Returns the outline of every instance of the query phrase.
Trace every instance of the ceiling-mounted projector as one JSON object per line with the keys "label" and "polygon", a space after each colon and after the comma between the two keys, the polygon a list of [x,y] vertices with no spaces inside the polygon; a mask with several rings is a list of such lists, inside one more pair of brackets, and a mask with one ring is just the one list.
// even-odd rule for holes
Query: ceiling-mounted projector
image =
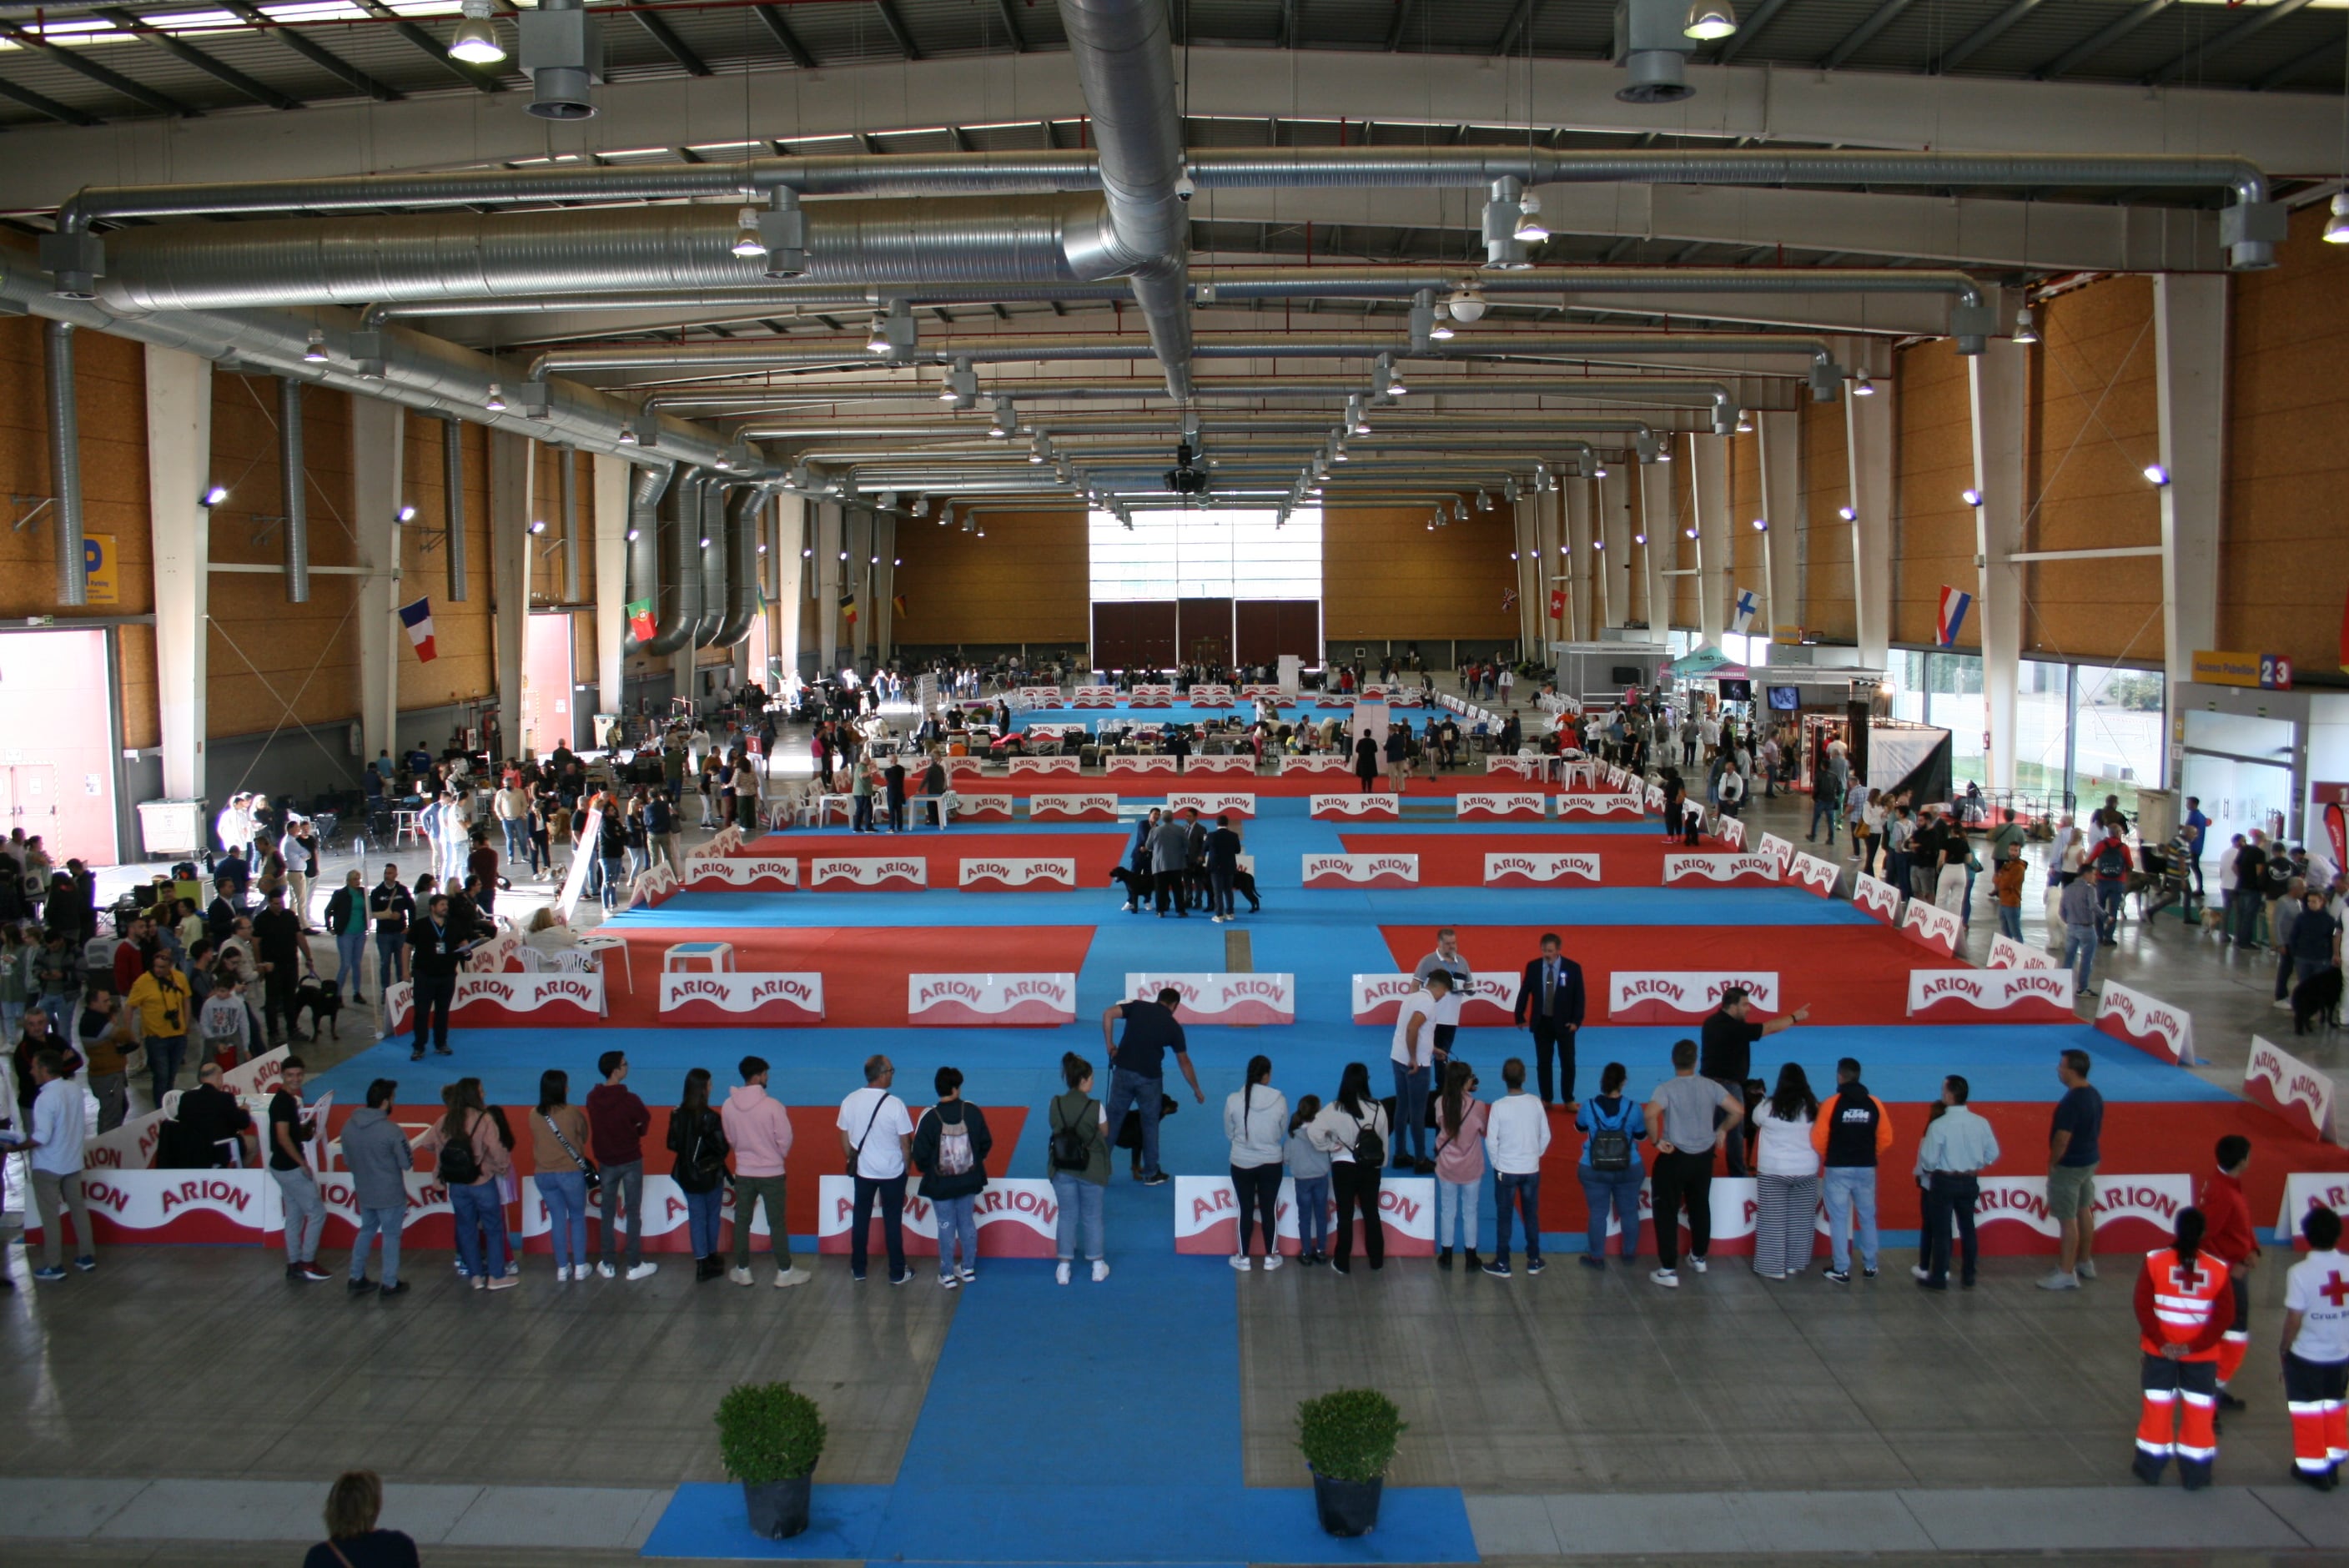
{"label": "ceiling-mounted projector", "polygon": [[1181,495],[1203,495],[1209,488],[1209,474],[1195,465],[1194,449],[1186,442],[1178,445],[1175,450],[1175,467],[1165,471],[1164,477],[1165,487],[1171,492]]}

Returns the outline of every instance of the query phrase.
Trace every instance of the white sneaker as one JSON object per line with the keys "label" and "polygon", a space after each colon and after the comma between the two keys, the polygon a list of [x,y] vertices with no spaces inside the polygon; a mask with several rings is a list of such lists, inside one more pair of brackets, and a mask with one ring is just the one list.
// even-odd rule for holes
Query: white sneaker
{"label": "white sneaker", "polygon": [[2271,1007],[2275,1010],[2291,1012],[2292,1005],[2288,997],[2280,997],[2272,1001]]}
{"label": "white sneaker", "polygon": [[1921,1265],[1913,1265],[1911,1271],[1912,1278],[1920,1282],[1927,1281],[1931,1277],[1929,1270]]}
{"label": "white sneaker", "polygon": [[1134,905],[1130,900],[1122,905],[1122,913],[1127,913],[1133,912]]}
{"label": "white sneaker", "polygon": [[555,1272],[555,1279],[557,1283],[568,1283],[570,1279],[570,1265],[559,1265]]}
{"label": "white sneaker", "polygon": [[806,1283],[812,1276],[810,1270],[794,1265],[779,1272],[774,1281],[774,1288],[791,1288]]}
{"label": "white sneaker", "polygon": [[1273,1272],[1282,1267],[1285,1260],[1279,1253],[1276,1251],[1268,1253],[1263,1265],[1266,1273]]}
{"label": "white sneaker", "polygon": [[747,1267],[734,1267],[730,1269],[728,1275],[729,1279],[739,1285],[748,1286],[753,1284],[752,1272]]}
{"label": "white sneaker", "polygon": [[967,1284],[975,1281],[977,1275],[975,1267],[969,1264],[963,1264],[957,1270],[958,1276],[962,1282]]}
{"label": "white sneaker", "polygon": [[1071,1283],[1071,1265],[1070,1260],[1062,1260],[1058,1263],[1056,1269],[1056,1283],[1061,1285],[1066,1285]]}
{"label": "white sneaker", "polygon": [[1247,1254],[1232,1254],[1229,1260],[1230,1266],[1237,1272],[1250,1272],[1253,1267],[1253,1262]]}
{"label": "white sneaker", "polygon": [[601,1278],[607,1280],[616,1278],[617,1273],[614,1264],[608,1262],[603,1262],[596,1264],[596,1272]]}
{"label": "white sneaker", "polygon": [[645,1261],[631,1266],[626,1273],[626,1279],[632,1282],[649,1277],[657,1272],[658,1264],[650,1261]]}
{"label": "white sneaker", "polygon": [[1651,1273],[1651,1282],[1661,1286],[1668,1288],[1677,1288],[1680,1283],[1677,1274],[1674,1270],[1659,1268]]}
{"label": "white sneaker", "polygon": [[1695,1273],[1702,1274],[1707,1273],[1708,1267],[1707,1258],[1692,1256],[1686,1261]]}
{"label": "white sneaker", "polygon": [[1094,1283],[1101,1283],[1106,1280],[1110,1273],[1110,1266],[1104,1259],[1095,1259],[1092,1264],[1092,1278]]}

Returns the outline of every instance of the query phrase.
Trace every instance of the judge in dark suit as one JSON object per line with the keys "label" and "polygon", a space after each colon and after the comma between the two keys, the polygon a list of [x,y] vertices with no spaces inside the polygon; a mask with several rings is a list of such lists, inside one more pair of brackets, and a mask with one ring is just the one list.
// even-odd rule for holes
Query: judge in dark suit
{"label": "judge in dark suit", "polygon": [[1576,1074],[1576,1035],[1585,1017],[1585,994],[1582,969],[1577,962],[1562,955],[1560,939],[1553,933],[1540,937],[1540,956],[1526,964],[1513,1011],[1516,1024],[1531,1028],[1540,1099],[1545,1106],[1554,1103],[1551,1056],[1555,1049],[1561,1072],[1556,1086],[1556,1098],[1572,1103]]}

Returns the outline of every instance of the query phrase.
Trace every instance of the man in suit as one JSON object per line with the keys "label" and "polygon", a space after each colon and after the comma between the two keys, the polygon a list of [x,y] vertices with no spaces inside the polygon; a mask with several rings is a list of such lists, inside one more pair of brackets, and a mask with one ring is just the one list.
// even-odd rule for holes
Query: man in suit
{"label": "man in suit", "polygon": [[1553,933],[1540,937],[1540,956],[1526,964],[1513,1010],[1516,1023],[1531,1028],[1541,1102],[1546,1106],[1553,1103],[1552,1051],[1557,1051],[1560,1071],[1556,1096],[1572,1104],[1576,1074],[1576,1035],[1585,1017],[1585,996],[1582,969],[1575,960],[1562,956],[1560,938]]}

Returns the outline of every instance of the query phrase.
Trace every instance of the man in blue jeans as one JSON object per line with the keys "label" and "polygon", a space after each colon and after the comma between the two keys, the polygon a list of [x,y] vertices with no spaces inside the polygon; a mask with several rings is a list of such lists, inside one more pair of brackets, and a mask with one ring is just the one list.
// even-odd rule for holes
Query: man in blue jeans
{"label": "man in blue jeans", "polygon": [[1893,1135],[1888,1110],[1861,1083],[1859,1061],[1847,1056],[1837,1062],[1837,1089],[1834,1098],[1823,1105],[1814,1121],[1812,1141],[1824,1159],[1824,1193],[1833,1264],[1826,1278],[1834,1284],[1849,1284],[1852,1242],[1856,1233],[1864,1277],[1876,1278],[1879,1261],[1877,1217],[1877,1168],[1880,1155],[1891,1146]]}
{"label": "man in blue jeans", "polygon": [[[1137,1178],[1144,1185],[1161,1185],[1168,1179],[1159,1166],[1158,1129],[1164,1093],[1164,1055],[1171,1049],[1198,1103],[1205,1099],[1187,1053],[1187,1041],[1174,1011],[1182,1000],[1182,992],[1171,986],[1159,989],[1154,1001],[1134,1000],[1111,1005],[1102,1016],[1105,1049],[1112,1069],[1106,1115],[1109,1136],[1115,1140],[1129,1106],[1139,1111],[1142,1142]],[[1122,1018],[1125,1025],[1123,1040],[1116,1037],[1115,1026]]]}
{"label": "man in blue jeans", "polygon": [[2066,934],[2064,966],[2074,971],[2076,993],[2081,996],[2095,995],[2088,983],[2098,945],[2098,908],[2095,889],[2084,871],[2064,886],[2059,897],[2058,913]]}
{"label": "man in blue jeans", "polygon": [[1454,988],[1450,972],[1436,968],[1422,977],[1422,989],[1405,998],[1399,1013],[1391,1047],[1391,1059],[1396,1093],[1392,1160],[1394,1168],[1429,1173],[1434,1168],[1428,1152],[1427,1112],[1437,1051],[1438,1022]]}
{"label": "man in blue jeans", "polygon": [[1504,1062],[1502,1074],[1506,1094],[1490,1109],[1485,1141],[1495,1175],[1496,1204],[1495,1256],[1482,1271],[1496,1277],[1509,1277],[1513,1223],[1521,1215],[1526,1234],[1526,1272],[1532,1275],[1543,1272],[1539,1198],[1539,1161],[1552,1137],[1546,1105],[1525,1092],[1525,1063],[1514,1056]]}
{"label": "man in blue jeans", "polygon": [[373,924],[378,972],[377,985],[379,997],[390,985],[407,977],[406,933],[415,911],[411,892],[398,879],[397,864],[386,862],[381,881],[367,892],[367,913]]}
{"label": "man in blue jeans", "polygon": [[2094,872],[2099,913],[2096,923],[2103,945],[2117,946],[2116,933],[2123,911],[2127,875],[2133,869],[2133,856],[2123,838],[2123,824],[2115,819],[2106,820],[2106,838],[2091,846],[2087,867]]}

